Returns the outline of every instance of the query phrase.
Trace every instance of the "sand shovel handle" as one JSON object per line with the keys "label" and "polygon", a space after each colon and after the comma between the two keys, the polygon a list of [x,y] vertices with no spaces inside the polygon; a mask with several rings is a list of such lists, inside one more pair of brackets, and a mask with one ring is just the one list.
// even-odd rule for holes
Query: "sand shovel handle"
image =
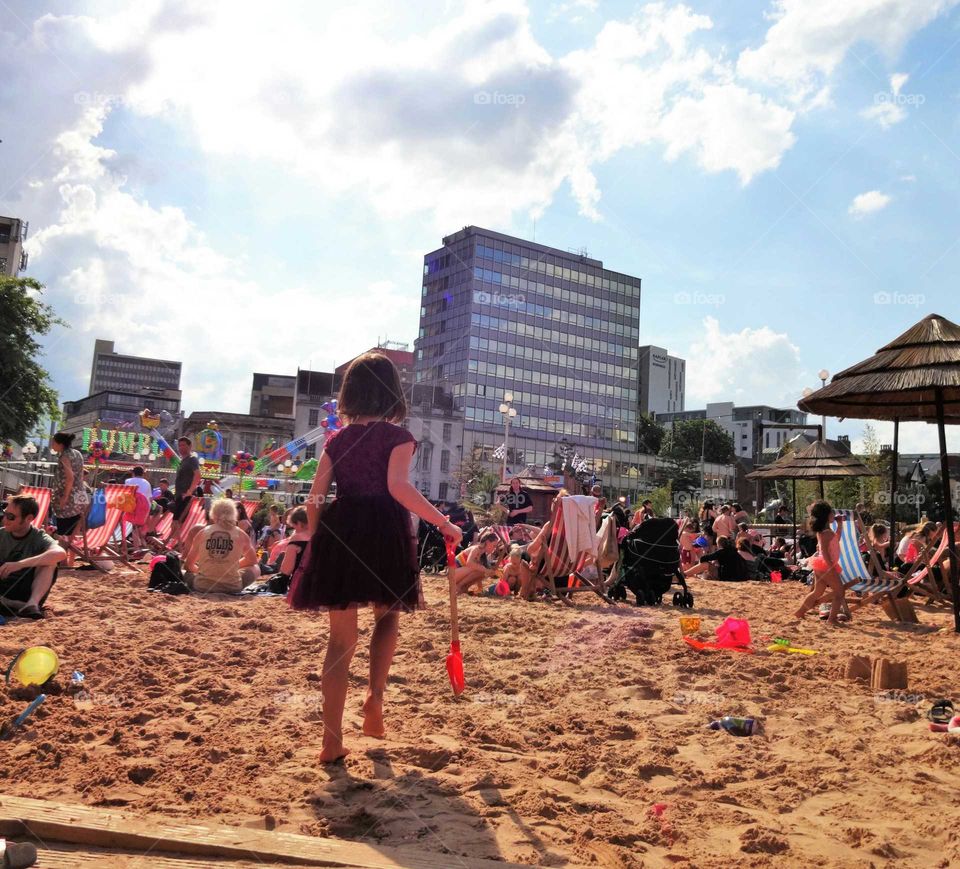
{"label": "sand shovel handle", "polygon": [[450,600],[451,622],[451,643],[459,643],[458,618],[456,576],[456,561],[453,546],[447,545],[446,550],[447,554],[448,574]]}

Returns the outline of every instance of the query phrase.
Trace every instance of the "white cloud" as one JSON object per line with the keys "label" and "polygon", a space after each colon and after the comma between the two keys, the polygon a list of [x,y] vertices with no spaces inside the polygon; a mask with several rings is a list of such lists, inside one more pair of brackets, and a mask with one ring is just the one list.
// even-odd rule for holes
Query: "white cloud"
{"label": "white cloud", "polygon": [[700,335],[685,351],[678,354],[687,361],[686,376],[687,392],[686,401],[687,407],[701,407],[712,401],[732,401],[737,404],[767,403],[774,406],[795,407],[804,385],[799,349],[786,333],[776,332],[768,327],[752,328],[725,332],[716,318],[706,317]]}
{"label": "white cloud", "polygon": [[868,43],[877,47],[889,58],[894,58],[911,36],[945,11],[954,7],[960,0],[845,0],[841,3],[831,0],[774,0],[773,22],[761,47],[745,49],[738,58],[737,72],[746,79],[781,88],[796,102],[803,102],[819,88],[858,43]]}
{"label": "white cloud", "polygon": [[[889,92],[879,92],[874,95],[874,105],[861,111],[861,116],[869,120],[875,120],[883,129],[887,129],[907,118],[907,113],[904,107],[908,102],[908,98],[901,97],[900,93],[903,86],[909,79],[909,75],[904,73],[895,73],[890,78],[890,84],[891,88]],[[915,101],[917,97],[910,97]]]}
{"label": "white cloud", "polygon": [[878,190],[872,190],[855,196],[848,208],[848,213],[855,218],[861,218],[865,216],[879,211],[886,207],[892,200],[891,196],[883,193]]}

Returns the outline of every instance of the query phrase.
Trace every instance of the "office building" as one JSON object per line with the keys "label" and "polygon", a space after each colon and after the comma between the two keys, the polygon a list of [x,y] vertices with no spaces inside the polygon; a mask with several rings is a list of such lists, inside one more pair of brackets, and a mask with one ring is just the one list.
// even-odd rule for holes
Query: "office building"
{"label": "office building", "polygon": [[135,392],[151,389],[173,390],[179,393],[180,387],[181,362],[140,356],[120,354],[114,350],[114,342],[97,339],[94,348],[89,389],[90,396],[104,390],[124,390]]}
{"label": "office building", "polygon": [[[807,413],[794,409],[781,409],[763,405],[736,407],[733,402],[708,403],[705,409],[668,413],[656,413],[656,420],[666,426],[675,421],[702,419],[712,420],[731,435],[736,457],[759,463],[774,460],[785,443],[806,431],[803,427],[807,422]],[[764,423],[795,424],[797,429],[765,428]]]}
{"label": "office building", "polygon": [[411,472],[411,481],[426,498],[433,500],[458,500],[461,493],[456,476],[462,462],[464,414],[456,406],[451,395],[442,389],[428,384],[418,384],[407,390],[408,415],[405,425],[418,443]]}
{"label": "office building", "polygon": [[251,392],[250,415],[257,416],[294,419],[294,399],[296,388],[296,376],[259,373],[254,373]]}
{"label": "office building", "polygon": [[650,345],[639,347],[639,411],[644,414],[654,414],[680,412],[684,410],[685,385],[685,360],[668,354],[666,349]]}
{"label": "office building", "polygon": [[59,428],[64,431],[75,433],[86,427],[95,427],[99,421],[104,428],[139,430],[139,413],[147,408],[154,413],[167,412],[176,420],[180,415],[180,391],[146,387],[134,391],[118,389],[103,390],[78,400],[63,402],[63,419]]}
{"label": "office building", "polygon": [[590,466],[591,473],[609,486],[625,490],[635,489],[643,475],[636,446],[640,279],[610,270],[584,252],[573,253],[472,226],[444,238],[442,247],[424,256],[421,318],[414,363],[416,382],[438,385],[448,390],[464,413],[464,457],[470,455],[497,467],[493,453],[505,442],[505,415],[499,410],[509,393],[515,413],[509,434],[508,465],[510,470],[541,469],[555,458],[563,442]]}
{"label": "office building", "polygon": [[26,269],[28,261],[28,255],[23,250],[23,244],[26,240],[29,224],[17,218],[6,217],[0,216],[0,276],[9,276],[16,277],[19,272]]}

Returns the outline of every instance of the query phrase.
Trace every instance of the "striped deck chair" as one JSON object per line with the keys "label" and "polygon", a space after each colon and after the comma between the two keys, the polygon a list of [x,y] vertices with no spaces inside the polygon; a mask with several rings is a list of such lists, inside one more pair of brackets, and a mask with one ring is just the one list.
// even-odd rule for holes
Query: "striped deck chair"
{"label": "striped deck chair", "polygon": [[262,503],[258,500],[254,501],[244,500],[240,502],[242,503],[247,515],[247,519],[252,521],[253,515],[260,507]]}
{"label": "striped deck chair", "polygon": [[42,529],[48,513],[52,497],[52,490],[48,488],[31,486],[22,486],[18,494],[27,495],[34,498],[37,502],[39,507],[39,511],[36,517],[32,520],[31,525],[38,529]]}
{"label": "striped deck chair", "polygon": [[[585,577],[582,572],[586,559],[583,555],[575,565],[569,553],[561,500],[556,498],[551,508],[549,535],[542,554],[538,556],[537,578],[547,582],[554,597],[561,600],[568,605],[572,605],[570,597],[576,591],[592,591],[607,603],[614,604],[613,600],[606,593],[602,569],[597,565],[598,579],[593,581]],[[562,580],[562,585],[558,588],[557,579]]]}
{"label": "striped deck chair", "polygon": [[97,528],[90,529],[86,528],[85,521],[81,520],[80,529],[69,538],[68,543],[69,548],[98,570],[107,574],[109,569],[102,566],[102,560],[117,560],[136,570],[129,558],[126,539],[123,533],[118,535],[118,540],[114,540],[123,515],[120,506],[122,502],[135,496],[136,487],[119,484],[105,484],[103,488],[106,501],[106,516],[104,524]]}
{"label": "striped deck chair", "polygon": [[176,535],[171,534],[170,538],[165,542],[163,547],[165,552],[178,551],[185,541],[189,529],[199,524],[206,525],[205,502],[203,498],[193,496],[190,501],[181,519],[178,531]]}
{"label": "striped deck chair", "polygon": [[172,512],[164,512],[160,520],[153,531],[156,535],[156,539],[162,542],[168,539],[172,530],[173,520],[173,516]]}
{"label": "striped deck chair", "polygon": [[[923,566],[907,579],[907,585],[913,592],[927,597],[931,603],[939,604],[952,605],[952,596],[947,572],[941,569],[946,590],[942,591],[933,572],[934,567],[940,566],[947,554],[948,538],[945,530],[940,536],[939,541],[934,541],[923,550],[917,560]],[[960,535],[960,523],[955,523],[955,538]]]}

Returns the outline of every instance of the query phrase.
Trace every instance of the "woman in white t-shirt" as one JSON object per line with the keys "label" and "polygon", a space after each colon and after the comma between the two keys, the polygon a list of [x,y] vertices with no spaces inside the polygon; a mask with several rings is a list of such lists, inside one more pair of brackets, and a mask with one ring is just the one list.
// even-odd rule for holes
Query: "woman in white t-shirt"
{"label": "woman in white t-shirt", "polygon": [[211,524],[195,535],[185,559],[187,585],[197,592],[214,592],[237,593],[260,577],[255,551],[247,533],[238,527],[236,503],[231,500],[220,498],[214,502],[210,509]]}

